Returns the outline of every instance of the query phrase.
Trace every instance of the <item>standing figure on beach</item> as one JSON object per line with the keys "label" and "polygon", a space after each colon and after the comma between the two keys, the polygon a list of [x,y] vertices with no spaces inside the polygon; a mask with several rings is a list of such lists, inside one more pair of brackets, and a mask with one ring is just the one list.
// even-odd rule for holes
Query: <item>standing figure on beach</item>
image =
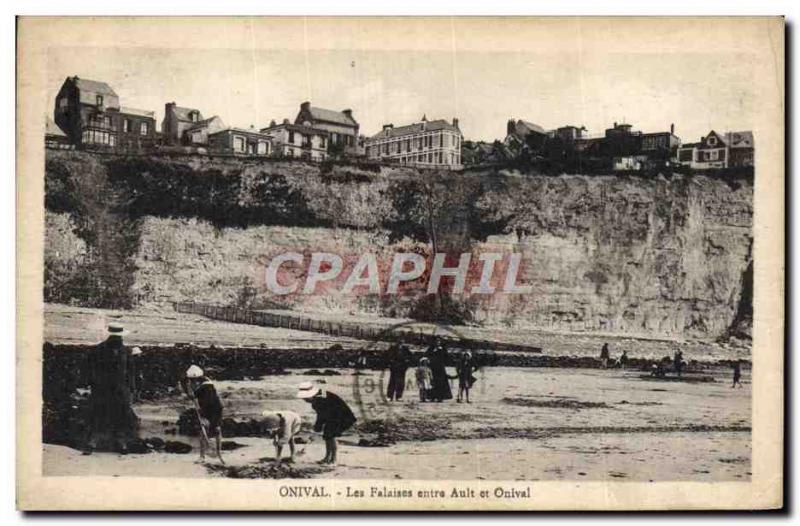
{"label": "standing figure on beach", "polygon": [[733,382],[731,388],[735,388],[738,384],[739,388],[743,387],[741,380],[741,360],[735,360],[732,365],[733,369]]}
{"label": "standing figure on beach", "polygon": [[623,351],[621,356],[620,357],[618,362],[620,368],[624,369],[627,367],[628,363],[628,358],[627,351]]}
{"label": "standing figure on beach", "polygon": [[113,450],[127,455],[129,442],[138,439],[139,420],[132,408],[129,372],[129,354],[123,345],[123,336],[127,333],[121,324],[111,323],[108,327],[108,338],[90,351],[87,358],[88,383],[91,389],[89,404],[88,427],[88,437],[84,454],[90,455],[97,447]]}
{"label": "standing figure on beach", "polygon": [[411,353],[409,347],[401,343],[392,345],[388,350],[387,363],[390,373],[386,396],[389,401],[397,400],[401,400],[404,392],[407,370],[411,361]]}
{"label": "standing figure on beach", "polygon": [[419,364],[415,371],[415,376],[419,392],[419,396],[420,402],[425,402],[429,401],[429,395],[432,388],[432,372],[429,366],[429,358],[425,357],[421,357],[419,363]]}
{"label": "standing figure on beach", "polygon": [[600,358],[601,363],[601,367],[604,369],[608,368],[610,357],[610,352],[608,343],[604,343],[601,349]]}
{"label": "standing figure on beach", "polygon": [[432,380],[431,399],[436,402],[441,402],[444,400],[449,400],[453,398],[446,369],[448,354],[445,344],[437,338],[432,345],[426,352],[426,356],[428,356],[432,373]]}
{"label": "standing figure on beach", "polygon": [[324,464],[335,464],[337,460],[337,445],[336,438],[355,424],[356,418],[346,402],[337,395],[329,391],[325,391],[315,386],[310,382],[304,382],[299,387],[297,397],[310,403],[317,415],[313,431],[322,433],[326,448],[325,457],[317,463]]}
{"label": "standing figure on beach", "polygon": [[215,438],[215,450],[217,458],[224,464],[221,454],[221,443],[222,433],[221,429],[223,414],[223,407],[214,385],[204,374],[203,370],[193,363],[187,370],[181,383],[184,393],[193,401],[200,428],[200,460],[204,462],[206,447],[211,447],[210,436]]}
{"label": "standing figure on beach", "polygon": [[140,399],[140,395],[143,379],[143,375],[140,363],[142,352],[141,348],[135,346],[131,351],[129,357],[129,370],[130,388],[133,401],[138,402]]}
{"label": "standing figure on beach", "polygon": [[674,353],[673,366],[674,370],[678,377],[681,377],[684,363],[682,351],[679,350]]}
{"label": "standing figure on beach", "polygon": [[457,365],[457,373],[455,377],[459,382],[459,390],[456,402],[461,403],[463,399],[467,403],[471,403],[469,399],[469,391],[472,386],[477,380],[472,374],[477,368],[472,358],[472,354],[468,351],[464,351],[461,356]]}

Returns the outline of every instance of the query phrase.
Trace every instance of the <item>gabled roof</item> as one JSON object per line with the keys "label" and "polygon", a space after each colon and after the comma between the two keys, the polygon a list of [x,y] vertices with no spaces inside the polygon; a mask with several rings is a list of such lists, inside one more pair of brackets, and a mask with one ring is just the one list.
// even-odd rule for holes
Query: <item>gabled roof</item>
{"label": "gabled roof", "polygon": [[[220,125],[224,127],[224,124],[219,116],[215,115],[215,116],[209,118],[198,121],[184,131],[188,132],[203,128],[208,127],[213,121],[218,120],[220,121]],[[187,118],[183,120],[188,120]]]}
{"label": "gabled roof", "polygon": [[353,118],[349,117],[343,112],[316,107],[308,107],[314,121],[323,121],[348,126],[356,126],[357,122]]}
{"label": "gabled roof", "polygon": [[119,109],[120,113],[122,113],[144,117],[155,118],[155,112],[153,111],[143,110],[124,106]]}
{"label": "gabled roof", "polygon": [[731,132],[727,134],[726,140],[730,148],[754,148],[754,142],[752,131],[740,131],[738,132]]}
{"label": "gabled roof", "polygon": [[174,106],[172,107],[173,113],[178,120],[193,122],[190,117],[190,113],[194,112],[198,113],[198,122],[203,121],[204,119],[201,112],[198,109]]}
{"label": "gabled roof", "polygon": [[540,126],[534,123],[522,120],[518,120],[515,126],[517,134],[524,136],[531,132],[535,132],[541,134],[546,134],[546,131]]}
{"label": "gabled roof", "polygon": [[378,139],[388,137],[398,137],[416,133],[432,131],[447,130],[457,132],[461,131],[450,123],[442,119],[437,120],[429,121],[425,122],[424,130],[422,122],[408,125],[390,128],[382,131],[370,137],[370,139]]}
{"label": "gabled roof", "polygon": [[82,91],[91,92],[102,95],[106,95],[117,96],[113,89],[106,82],[90,80],[91,79],[84,79],[76,76],[71,78],[76,86],[78,88]]}

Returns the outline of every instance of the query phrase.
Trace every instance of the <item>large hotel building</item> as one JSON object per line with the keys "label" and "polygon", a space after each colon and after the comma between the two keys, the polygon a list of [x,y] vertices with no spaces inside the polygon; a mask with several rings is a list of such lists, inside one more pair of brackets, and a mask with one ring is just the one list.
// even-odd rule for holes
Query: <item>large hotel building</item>
{"label": "large hotel building", "polygon": [[463,138],[456,118],[451,124],[444,120],[429,121],[423,116],[421,122],[395,128],[392,124],[384,125],[383,130],[366,141],[366,158],[374,160],[391,160],[400,164],[411,165],[422,167],[456,169],[461,168],[461,145]]}

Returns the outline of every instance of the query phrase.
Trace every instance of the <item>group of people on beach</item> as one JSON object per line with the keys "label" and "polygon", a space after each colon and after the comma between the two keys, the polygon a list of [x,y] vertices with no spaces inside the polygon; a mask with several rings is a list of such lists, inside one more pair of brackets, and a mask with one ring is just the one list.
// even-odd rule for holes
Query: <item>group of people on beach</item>
{"label": "group of people on beach", "polygon": [[[450,358],[445,342],[437,338],[428,347],[422,357],[418,359],[414,372],[420,402],[441,402],[453,398],[449,380],[458,380],[458,388],[457,403],[471,403],[469,396],[470,390],[477,379],[472,374],[479,369],[470,351],[463,351],[458,355],[455,366],[456,375],[448,375],[446,368]],[[386,354],[386,365],[389,370],[389,378],[387,386],[386,397],[388,401],[401,401],[405,388],[407,371],[413,364],[414,358],[408,345],[398,342],[390,346]]]}
{"label": "group of people on beach", "polygon": [[[304,382],[298,386],[297,397],[309,403],[316,414],[316,420],[313,428],[315,432],[321,433],[325,444],[325,456],[317,463],[324,464],[335,464],[337,460],[337,438],[354,425],[357,419],[346,402],[335,393],[323,389],[310,382]],[[200,459],[204,461],[206,448],[210,446],[210,437],[214,436],[216,444],[215,450],[217,458],[224,464],[221,454],[221,446],[223,415],[223,406],[214,386],[199,366],[193,364],[187,370],[180,382],[184,392],[193,402],[197,417],[200,424]],[[302,417],[295,412],[286,410],[277,411],[267,410],[262,413],[261,425],[265,436],[272,438],[275,449],[275,464],[281,464],[283,447],[288,445],[290,456],[288,461],[293,463],[295,455],[296,435],[301,431]]]}

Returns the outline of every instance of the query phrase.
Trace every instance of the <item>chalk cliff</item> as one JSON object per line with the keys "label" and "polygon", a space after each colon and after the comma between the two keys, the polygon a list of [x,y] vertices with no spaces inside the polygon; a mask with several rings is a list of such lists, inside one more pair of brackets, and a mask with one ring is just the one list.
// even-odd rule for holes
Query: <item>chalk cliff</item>
{"label": "chalk cliff", "polygon": [[[537,175],[495,169],[462,173],[433,173],[401,168],[316,165],[297,162],[218,159],[104,158],[81,152],[47,152],[47,189],[46,300],[87,304],[108,303],[126,307],[191,299],[214,303],[401,316],[414,315],[419,297],[343,296],[337,294],[277,296],[267,293],[263,285],[263,268],[271,256],[286,250],[305,252],[328,250],[352,258],[368,250],[384,260],[400,250],[430,254],[433,237],[439,253],[510,251],[524,254],[520,280],[533,286],[530,294],[459,298],[475,323],[569,331],[598,331],[620,334],[713,339],[730,334],[748,338],[752,289],[752,181],[746,178],[724,179],[695,175],[664,174],[654,177],[602,175]],[[91,294],[91,287],[104,290],[104,295]]]}

